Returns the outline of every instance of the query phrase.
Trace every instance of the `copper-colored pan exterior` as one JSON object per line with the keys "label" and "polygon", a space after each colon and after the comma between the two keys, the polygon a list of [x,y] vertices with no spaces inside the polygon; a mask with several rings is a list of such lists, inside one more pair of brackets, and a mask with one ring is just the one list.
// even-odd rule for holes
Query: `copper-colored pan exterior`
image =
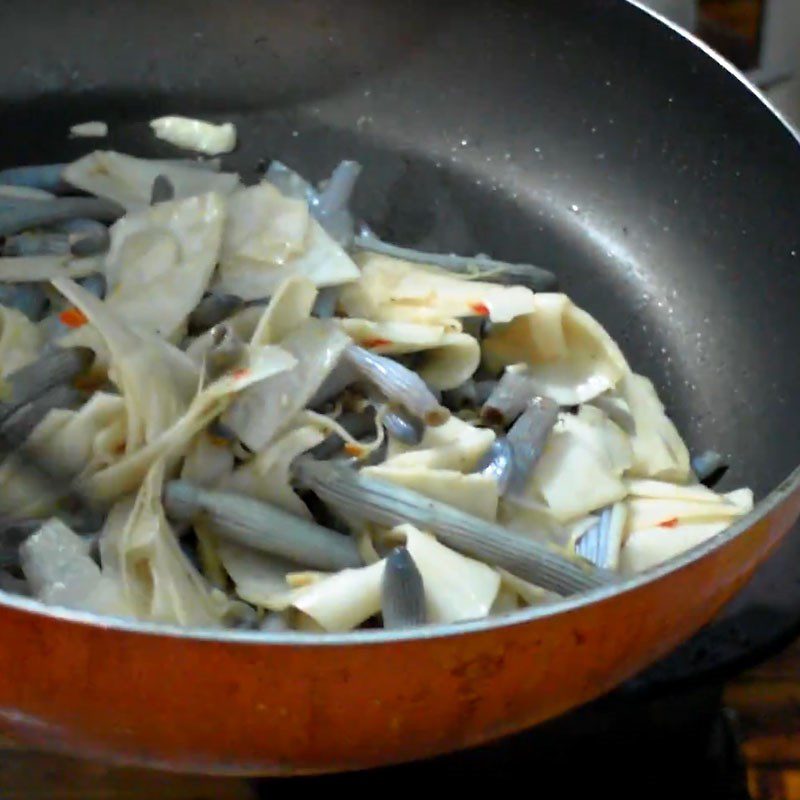
{"label": "copper-colored pan exterior", "polygon": [[182,770],[232,774],[299,774],[370,767],[429,756],[484,742],[540,722],[600,695],[668,651],[707,622],[744,583],[800,514],[800,473],[766,501],[766,513],[747,527],[739,526],[649,579],[638,578],[616,591],[563,603],[554,613],[523,612],[505,623],[496,619],[416,636],[366,632],[350,637],[296,637],[289,642],[246,634],[214,635],[146,632],[81,621],[77,615],[60,617],[13,607],[0,608],[0,716],[3,732],[33,745],[92,757]]}

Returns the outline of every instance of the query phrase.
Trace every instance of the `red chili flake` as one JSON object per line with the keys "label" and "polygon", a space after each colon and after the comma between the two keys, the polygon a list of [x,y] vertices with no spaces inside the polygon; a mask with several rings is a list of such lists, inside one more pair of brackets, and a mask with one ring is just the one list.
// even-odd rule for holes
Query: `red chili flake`
{"label": "red chili flake", "polygon": [[118,454],[121,454],[125,452],[126,448],[126,443],[127,442],[123,441],[119,443],[114,447],[114,452]]}
{"label": "red chili flake", "polygon": [[346,443],[343,448],[345,453],[350,456],[359,457],[363,454],[364,448],[357,444],[353,443]]}
{"label": "red chili flake", "polygon": [[392,344],[391,340],[383,338],[373,338],[371,339],[367,339],[362,341],[362,346],[369,349],[373,349],[379,347],[387,346]]}
{"label": "red chili flake", "polygon": [[70,307],[59,314],[59,318],[62,323],[72,328],[77,328],[82,326],[88,322],[88,319],[84,313],[78,308]]}
{"label": "red chili flake", "polygon": [[489,316],[491,310],[484,303],[480,302],[470,303],[470,307],[478,316]]}
{"label": "red chili flake", "polygon": [[231,375],[233,378],[238,380],[246,377],[250,374],[250,370],[246,368],[241,368],[232,372]]}
{"label": "red chili flake", "polygon": [[658,527],[667,528],[673,528],[677,527],[679,523],[679,519],[676,517],[669,519],[662,522],[658,523]]}
{"label": "red chili flake", "polygon": [[101,388],[105,381],[103,376],[90,374],[79,376],[73,381],[73,386],[80,391],[89,392],[93,392],[97,391]]}

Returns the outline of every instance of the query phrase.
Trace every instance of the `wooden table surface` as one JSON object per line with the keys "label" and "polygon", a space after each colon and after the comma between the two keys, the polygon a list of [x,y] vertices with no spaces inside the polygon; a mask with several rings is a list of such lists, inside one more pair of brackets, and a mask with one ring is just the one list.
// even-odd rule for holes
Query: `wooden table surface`
{"label": "wooden table surface", "polygon": [[725,704],[734,711],[741,741],[741,749],[748,768],[748,781],[750,792],[754,800],[800,800],[800,639],[778,656],[743,674],[726,688]]}
{"label": "wooden table surface", "polygon": [[[800,639],[783,653],[739,677],[726,688],[725,701],[735,722],[748,772],[749,789],[754,800],[800,800]],[[137,769],[115,768],[17,749],[11,742],[0,740],[0,799],[5,800],[130,800],[145,798],[159,800],[258,800],[253,784],[245,780],[172,775]]]}

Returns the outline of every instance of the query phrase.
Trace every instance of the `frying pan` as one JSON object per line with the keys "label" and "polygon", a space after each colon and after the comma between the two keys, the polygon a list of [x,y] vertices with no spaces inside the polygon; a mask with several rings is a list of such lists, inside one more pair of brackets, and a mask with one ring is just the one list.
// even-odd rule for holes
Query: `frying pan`
{"label": "frying pan", "polygon": [[0,95],[5,99],[2,162],[33,163],[80,155],[88,144],[65,137],[70,124],[98,117],[111,123],[111,147],[149,156],[174,155],[148,135],[146,121],[159,113],[179,112],[235,121],[242,141],[231,166],[254,178],[260,160],[278,157],[316,179],[342,157],[355,157],[366,166],[355,209],[380,235],[400,243],[538,262],[559,272],[564,290],[595,314],[621,344],[635,369],[652,377],[693,450],[713,446],[732,458],[728,485],[751,485],[761,499],[755,511],[715,539],[654,571],[613,587],[507,617],[407,632],[361,631],[348,636],[187,631],[44,609],[26,599],[4,599],[0,612],[0,724],[6,732],[35,745],[95,757],[188,771],[291,774],[352,769],[408,760],[473,745],[537,723],[600,695],[667,653],[716,615],[774,549],[800,513],[800,429],[798,425],[800,298],[800,149],[795,135],[742,79],[700,46],[653,16],[622,0],[454,3],[295,0],[291,2],[195,2],[189,7],[153,2],[101,4],[6,2],[6,42],[0,53]]}

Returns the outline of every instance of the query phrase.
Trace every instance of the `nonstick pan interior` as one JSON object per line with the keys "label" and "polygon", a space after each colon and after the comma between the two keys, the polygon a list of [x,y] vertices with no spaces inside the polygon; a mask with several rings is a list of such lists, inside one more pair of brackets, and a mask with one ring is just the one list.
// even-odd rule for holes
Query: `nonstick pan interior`
{"label": "nonstick pan interior", "polygon": [[3,165],[68,159],[96,145],[66,138],[71,123],[98,118],[108,121],[113,132],[106,146],[148,156],[175,156],[176,151],[154,141],[145,122],[157,113],[178,112],[230,119],[239,127],[241,146],[228,163],[251,177],[270,157],[278,157],[317,180],[340,158],[357,158],[365,167],[355,209],[379,234],[398,243],[532,261],[557,271],[565,291],[599,318],[624,349],[634,368],[652,378],[693,451],[713,447],[729,457],[732,466],[721,486],[750,485],[762,497],[800,462],[800,376],[798,299],[800,295],[800,152],[793,136],[739,80],[674,32],[622,0],[540,0],[536,3],[243,2],[197,3],[184,13],[163,4],[7,3],[14,32],[0,54],[0,94],[4,102]]}

